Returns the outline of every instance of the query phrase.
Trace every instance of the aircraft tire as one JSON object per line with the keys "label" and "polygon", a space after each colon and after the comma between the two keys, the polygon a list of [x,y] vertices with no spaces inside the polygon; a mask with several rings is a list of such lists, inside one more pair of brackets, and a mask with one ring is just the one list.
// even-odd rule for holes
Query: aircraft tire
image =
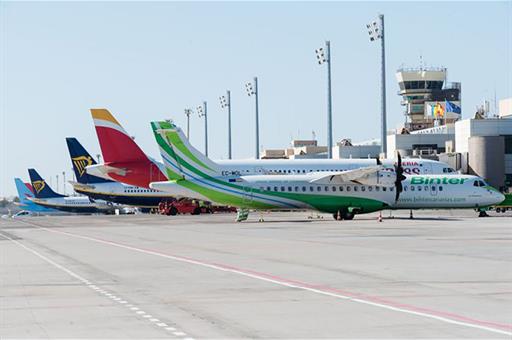
{"label": "aircraft tire", "polygon": [[176,207],[172,206],[169,210],[169,215],[173,216],[177,215],[178,211]]}

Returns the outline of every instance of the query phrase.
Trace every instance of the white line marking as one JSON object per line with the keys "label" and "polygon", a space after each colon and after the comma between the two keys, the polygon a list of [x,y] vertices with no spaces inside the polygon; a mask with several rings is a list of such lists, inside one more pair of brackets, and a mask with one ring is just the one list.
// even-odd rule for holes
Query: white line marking
{"label": "white line marking", "polygon": [[34,225],[38,228],[49,232],[62,234],[91,241],[151,255],[200,266],[225,272],[228,272],[255,279],[268,282],[287,287],[300,289],[318,294],[323,295],[381,308],[394,311],[436,320],[451,324],[474,328],[500,334],[512,335],[512,332],[490,327],[468,322],[460,321],[437,315],[408,309],[362,299],[336,293],[329,292],[299,284],[282,281],[247,272],[234,268],[225,267],[220,265],[208,263],[193,259],[166,254],[155,251],[143,249],[128,245],[118,243],[111,241],[99,239],[92,237],[51,229]]}
{"label": "white line marking", "polygon": [[152,318],[148,321],[155,322],[159,322],[160,320],[156,318]]}
{"label": "white line marking", "polygon": [[139,310],[139,308],[137,307],[131,307],[130,309],[134,311]]}
{"label": "white line marking", "polygon": [[143,315],[141,314],[146,314],[146,312],[142,311],[137,311],[136,314]]}
{"label": "white line marking", "polygon": [[177,331],[178,332],[173,332],[174,335],[178,336],[182,336],[186,335],[186,333]]}
{"label": "white line marking", "polygon": [[183,338],[183,340],[195,340],[192,338],[190,338],[186,337],[188,338]]}
{"label": "white line marking", "polygon": [[175,331],[176,329],[177,328],[169,327],[164,328],[169,331]]}
{"label": "white line marking", "polygon": [[120,300],[122,301],[117,301],[122,304],[126,304],[128,302],[124,300]]}
{"label": "white line marking", "polygon": [[153,315],[146,314],[142,316],[145,318],[151,318],[152,316]]}
{"label": "white line marking", "polygon": [[157,323],[156,325],[160,327],[165,327],[168,325],[165,323]]}

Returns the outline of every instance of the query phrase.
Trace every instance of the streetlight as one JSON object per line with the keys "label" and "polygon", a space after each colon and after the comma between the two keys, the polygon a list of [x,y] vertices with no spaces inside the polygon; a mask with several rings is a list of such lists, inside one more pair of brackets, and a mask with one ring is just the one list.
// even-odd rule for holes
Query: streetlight
{"label": "streetlight", "polygon": [[58,177],[59,177],[57,173],[56,178],[56,190],[58,193],[59,189],[59,182]]}
{"label": "streetlight", "polygon": [[317,58],[318,64],[321,65],[325,63],[327,64],[327,136],[328,158],[331,159],[332,157],[332,103],[331,80],[331,60],[330,45],[330,41],[325,41],[325,51],[323,47],[315,50]]}
{"label": "streetlight", "polygon": [[371,23],[366,25],[370,37],[370,41],[381,40],[381,153],[383,153],[385,158],[387,155],[387,134],[386,111],[386,93],[385,60],[385,46],[384,23],[384,15],[380,14],[378,17],[379,22],[375,21]]}
{"label": "streetlight", "polygon": [[254,94],[255,100],[255,125],[256,133],[255,158],[259,160],[259,114],[258,83],[258,78],[254,76],[253,82],[249,82],[245,84],[246,89],[248,96],[253,96]]}
{"label": "streetlight", "polygon": [[230,92],[228,89],[226,92],[226,96],[221,96],[219,97],[220,103],[222,109],[227,108],[228,112],[228,158],[232,160],[232,148],[231,127],[231,105]]}
{"label": "streetlight", "polygon": [[207,102],[205,101],[203,101],[203,105],[197,107],[197,112],[200,118],[203,117],[204,117],[204,124],[205,138],[204,136],[205,142],[205,156],[208,157],[208,133],[207,114]]}
{"label": "streetlight", "polygon": [[187,115],[187,138],[190,139],[189,131],[190,125],[190,116],[193,112],[192,109],[186,109],[184,110],[186,117]]}

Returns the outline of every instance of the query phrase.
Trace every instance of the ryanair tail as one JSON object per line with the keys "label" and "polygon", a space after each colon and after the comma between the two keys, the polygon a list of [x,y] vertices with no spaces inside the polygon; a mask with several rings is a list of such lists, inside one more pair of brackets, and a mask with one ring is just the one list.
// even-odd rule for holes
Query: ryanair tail
{"label": "ryanair tail", "polygon": [[150,161],[146,155],[124,129],[121,125],[107,109],[91,109],[91,112],[103,157],[105,163],[120,163],[143,162]]}
{"label": "ryanair tail", "polygon": [[97,164],[93,158],[80,143],[77,139],[72,137],[67,137],[66,141],[71,159],[75,175],[78,182],[83,184],[106,183],[111,181],[106,179],[91,175],[86,172],[86,167]]}
{"label": "ryanair tail", "polygon": [[162,158],[166,167],[167,176],[170,180],[189,179],[200,177],[206,178],[209,177],[217,177],[221,175],[221,171],[218,165],[203,154],[190,144],[182,130],[173,123],[169,121],[159,121],[151,123],[154,135],[159,147]]}
{"label": "ryanair tail", "polygon": [[29,174],[32,186],[34,190],[34,194],[36,198],[42,198],[40,199],[49,198],[65,197],[65,196],[57,193],[52,190],[47,184],[44,179],[42,179],[35,169],[28,169]]}

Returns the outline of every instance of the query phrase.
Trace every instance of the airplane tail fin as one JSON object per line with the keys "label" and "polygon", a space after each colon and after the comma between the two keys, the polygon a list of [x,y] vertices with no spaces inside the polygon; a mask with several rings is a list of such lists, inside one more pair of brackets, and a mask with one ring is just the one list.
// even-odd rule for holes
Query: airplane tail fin
{"label": "airplane tail fin", "polygon": [[28,169],[29,174],[32,186],[34,190],[34,194],[36,198],[49,198],[64,197],[66,196],[54,192],[41,176],[39,175],[35,169]]}
{"label": "airplane tail fin", "polygon": [[128,134],[121,125],[107,109],[91,109],[92,118],[93,118],[104,161],[106,163],[117,162],[115,163],[145,162],[150,161],[148,157]]}
{"label": "airplane tail fin", "polygon": [[106,183],[111,181],[106,179],[91,175],[86,172],[86,167],[97,164],[93,157],[90,155],[77,139],[72,137],[67,137],[66,141],[71,159],[75,175],[78,182],[83,184]]}
{"label": "airplane tail fin", "polygon": [[161,155],[165,164],[167,175],[169,179],[177,179],[199,177],[215,177],[221,175],[221,171],[218,165],[192,146],[181,129],[173,123],[169,121],[158,121],[151,123],[154,135],[160,150]]}
{"label": "airplane tail fin", "polygon": [[16,178],[14,179],[17,190],[20,203],[20,204],[25,205],[32,203],[31,201],[26,198],[28,197],[34,198],[34,193],[32,192],[32,188],[29,183],[24,183],[20,178]]}

